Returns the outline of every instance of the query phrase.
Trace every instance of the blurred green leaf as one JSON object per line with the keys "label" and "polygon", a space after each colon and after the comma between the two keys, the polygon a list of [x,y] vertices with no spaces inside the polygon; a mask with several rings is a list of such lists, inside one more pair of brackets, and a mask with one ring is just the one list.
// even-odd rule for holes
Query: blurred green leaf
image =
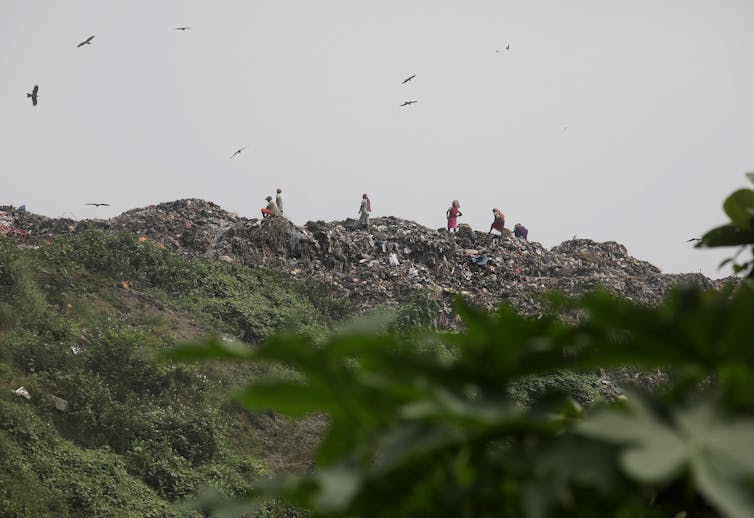
{"label": "blurred green leaf", "polygon": [[754,191],[747,189],[740,189],[729,196],[725,201],[723,207],[726,213],[730,218],[733,224],[743,229],[752,229],[752,217],[754,217]]}
{"label": "blurred green leaf", "polygon": [[740,477],[738,473],[732,471],[730,463],[717,457],[699,456],[692,461],[692,475],[700,490],[714,507],[724,516],[732,518],[752,518],[754,509],[754,496],[751,481]]}
{"label": "blurred green leaf", "polygon": [[749,268],[749,264],[747,263],[745,264],[733,264],[732,267],[734,273],[737,274],[742,272],[748,269]]}
{"label": "blurred green leaf", "polygon": [[754,242],[754,230],[747,229],[734,225],[728,224],[711,230],[702,236],[701,240],[695,247],[714,247],[733,246],[746,245]]}
{"label": "blurred green leaf", "polygon": [[252,354],[252,349],[247,345],[241,342],[235,341],[227,341],[217,336],[213,336],[196,341],[186,343],[165,351],[160,354],[163,359],[177,361],[225,360],[245,360],[251,358]]}
{"label": "blurred green leaf", "polygon": [[550,511],[557,504],[564,505],[575,504],[571,500],[570,487],[574,484],[581,484],[595,489],[606,494],[617,484],[618,478],[611,449],[599,443],[582,440],[569,434],[538,451],[533,460],[533,466],[537,476],[526,483],[524,494],[524,505],[530,518],[543,518],[551,515]]}
{"label": "blurred green leaf", "polygon": [[726,459],[726,463],[730,464],[730,470],[749,477],[754,477],[754,418],[748,417],[741,417],[733,419],[724,418],[711,402],[706,401],[677,413],[676,420],[684,434],[688,437],[695,448],[693,453],[700,455],[720,457]]}
{"label": "blurred green leaf", "polygon": [[612,409],[592,416],[576,427],[579,433],[609,442],[625,444],[620,463],[628,475],[640,481],[652,483],[666,482],[679,473],[684,465],[689,465],[695,482],[708,501],[724,515],[736,518],[752,516],[754,503],[754,418],[724,419],[709,400],[676,412],[674,423],[663,424],[634,396],[627,403],[629,413]]}
{"label": "blurred green leaf", "polygon": [[347,506],[360,487],[361,483],[361,477],[358,471],[347,465],[340,465],[329,468],[323,469],[316,473],[314,478],[319,483],[320,489],[315,502],[319,508],[325,511],[340,511]]}
{"label": "blurred green leaf", "polygon": [[614,443],[624,443],[628,445],[621,457],[621,463],[628,474],[641,481],[654,483],[668,480],[679,472],[688,455],[683,441],[676,432],[657,419],[635,395],[626,401],[627,411],[607,410],[589,417],[577,426],[577,431],[586,436]]}
{"label": "blurred green leaf", "polygon": [[283,380],[279,381],[262,381],[256,382],[245,389],[235,394],[236,399],[249,409],[264,411],[270,410],[294,417],[331,411],[335,406],[332,393],[317,384],[308,384],[292,381]]}

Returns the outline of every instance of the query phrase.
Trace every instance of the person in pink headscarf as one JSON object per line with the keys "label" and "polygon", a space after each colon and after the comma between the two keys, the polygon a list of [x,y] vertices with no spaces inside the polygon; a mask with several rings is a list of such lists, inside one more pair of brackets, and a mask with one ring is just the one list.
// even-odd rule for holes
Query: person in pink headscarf
{"label": "person in pink headscarf", "polygon": [[488,232],[489,235],[493,229],[499,231],[502,235],[504,231],[505,218],[503,213],[497,208],[493,208],[492,211],[494,216],[494,220],[491,224],[490,229]]}
{"label": "person in pink headscarf", "polygon": [[453,200],[450,208],[446,211],[447,225],[448,231],[451,232],[457,231],[458,223],[457,218],[463,214],[460,211],[460,205],[458,200]]}

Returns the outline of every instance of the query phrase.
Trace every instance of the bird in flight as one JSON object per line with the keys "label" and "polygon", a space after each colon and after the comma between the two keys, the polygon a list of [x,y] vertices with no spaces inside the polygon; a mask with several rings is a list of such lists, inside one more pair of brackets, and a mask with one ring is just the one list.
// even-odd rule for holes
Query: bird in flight
{"label": "bird in flight", "polygon": [[510,50],[510,45],[509,43],[506,47],[506,50]]}
{"label": "bird in flight", "polygon": [[700,238],[692,238],[690,240],[689,238],[686,242],[702,241],[701,240]]}
{"label": "bird in flight", "polygon": [[38,85],[34,85],[32,92],[33,93],[27,93],[27,98],[31,98],[33,105],[35,106],[37,105],[38,93],[39,88]]}
{"label": "bird in flight", "polygon": [[84,45],[91,44],[92,39],[96,36],[92,35],[82,42],[77,45],[77,48],[79,48],[83,46]]}
{"label": "bird in flight", "polygon": [[405,101],[402,105],[401,103],[400,107],[407,106],[408,106],[417,102],[419,102],[416,100],[412,100],[414,101]]}
{"label": "bird in flight", "polygon": [[108,203],[85,203],[85,205],[89,205],[97,207],[104,206],[110,206],[110,204]]}
{"label": "bird in flight", "polygon": [[417,76],[415,74],[403,80],[401,84],[404,84],[410,81]]}
{"label": "bird in flight", "polygon": [[243,146],[243,147],[237,150],[232,154],[230,158],[232,159],[233,158],[237,155],[241,153],[242,151],[248,147],[249,146]]}
{"label": "bird in flight", "polygon": [[178,30],[183,31],[191,29],[192,28],[187,26],[185,27],[178,27],[174,28],[174,30]]}

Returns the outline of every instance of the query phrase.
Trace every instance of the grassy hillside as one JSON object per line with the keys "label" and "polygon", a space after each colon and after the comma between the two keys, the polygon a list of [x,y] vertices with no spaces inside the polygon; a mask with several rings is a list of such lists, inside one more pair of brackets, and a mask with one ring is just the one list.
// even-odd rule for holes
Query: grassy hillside
{"label": "grassy hillside", "polygon": [[[266,267],[256,268],[183,257],[147,239],[130,235],[90,231],[34,244],[0,239],[0,516],[194,516],[196,511],[175,505],[209,487],[227,496],[245,493],[255,480],[283,472],[306,472],[312,468],[313,453],[328,423],[320,414],[293,421],[269,412],[250,412],[228,396],[230,391],[253,380],[299,376],[276,364],[171,364],[155,360],[158,353],[177,344],[213,334],[240,339],[251,346],[284,329],[305,336],[314,344],[322,343],[336,324],[354,314],[358,305],[337,296],[323,281],[297,280]],[[534,378],[510,386],[511,397],[524,404],[553,384],[571,391],[584,404],[600,397],[594,377],[570,372],[551,377]],[[418,289],[399,305],[392,327],[399,332],[433,324],[438,310],[437,302],[427,290]],[[273,502],[261,515],[296,515],[295,510],[281,508]],[[30,400],[12,392],[21,386],[29,392]],[[387,298],[381,308],[394,307]]]}
{"label": "grassy hillside", "polygon": [[[227,391],[242,381],[269,374],[267,369],[250,365],[193,367],[156,362],[154,354],[181,341],[212,333],[233,335],[253,344],[281,329],[293,329],[318,341],[334,323],[350,313],[348,303],[331,298],[325,286],[284,279],[274,271],[187,259],[128,234],[112,235],[92,232],[22,248],[15,242],[0,239],[0,516],[191,516],[193,511],[177,509],[170,503],[196,493],[207,484],[227,495],[243,493],[252,481],[272,471],[307,469],[323,421],[315,417],[297,423],[268,414],[251,414],[228,400]],[[56,409],[51,395],[67,401],[66,411]],[[29,400],[11,392],[22,386],[32,395]]]}

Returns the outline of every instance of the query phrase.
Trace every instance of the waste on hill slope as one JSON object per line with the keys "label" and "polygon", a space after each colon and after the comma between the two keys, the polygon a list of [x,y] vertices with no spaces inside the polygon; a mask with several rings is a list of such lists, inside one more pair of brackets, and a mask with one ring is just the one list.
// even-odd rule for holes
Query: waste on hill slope
{"label": "waste on hill slope", "polygon": [[722,281],[713,281],[699,274],[668,275],[646,262],[631,257],[623,245],[613,242],[598,243],[587,239],[568,240],[548,250],[536,242],[523,241],[510,235],[492,236],[464,225],[455,233],[427,228],[413,222],[391,217],[373,219],[369,231],[359,229],[355,219],[333,222],[314,221],[299,227],[284,218],[246,219],[224,210],[214,203],[195,199],[187,199],[130,210],[109,220],[84,220],[56,219],[0,207],[0,227],[39,238],[76,233],[90,228],[113,232],[128,231],[189,257],[200,257],[247,265],[272,267],[299,278],[314,278],[325,282],[332,288],[334,296],[347,297],[358,307],[365,309],[397,303],[422,290],[439,302],[437,325],[452,325],[452,296],[460,293],[489,308],[505,301],[524,314],[534,315],[544,311],[536,294],[548,291],[577,295],[601,287],[632,300],[652,304],[659,302],[668,288],[681,282],[691,282],[706,288],[719,286]]}
{"label": "waste on hill slope", "polygon": [[[443,328],[457,328],[458,322],[452,308],[454,295],[459,294],[490,308],[505,302],[524,314],[535,316],[545,311],[539,295],[550,290],[576,296],[600,287],[641,303],[658,304],[669,288],[680,283],[692,283],[705,288],[719,288],[728,280],[713,281],[700,274],[663,274],[653,265],[630,256],[624,246],[614,242],[598,243],[587,239],[569,240],[548,250],[538,243],[519,240],[507,232],[504,236],[491,236],[462,224],[456,233],[426,228],[413,222],[391,217],[372,219],[370,231],[362,230],[354,219],[337,222],[309,222],[300,228],[284,218],[246,219],[224,210],[214,203],[195,199],[186,199],[130,210],[109,220],[76,220],[49,218],[8,207],[0,207],[0,234],[26,243],[94,229],[110,232],[126,231],[187,257],[199,257],[234,264],[271,267],[295,278],[319,280],[328,287],[332,296],[348,300],[352,306],[363,310],[399,304],[421,293],[433,301],[434,325]],[[614,380],[638,382],[647,387],[663,383],[664,374],[622,370],[601,375],[595,382],[603,396],[614,399],[620,392]]]}

